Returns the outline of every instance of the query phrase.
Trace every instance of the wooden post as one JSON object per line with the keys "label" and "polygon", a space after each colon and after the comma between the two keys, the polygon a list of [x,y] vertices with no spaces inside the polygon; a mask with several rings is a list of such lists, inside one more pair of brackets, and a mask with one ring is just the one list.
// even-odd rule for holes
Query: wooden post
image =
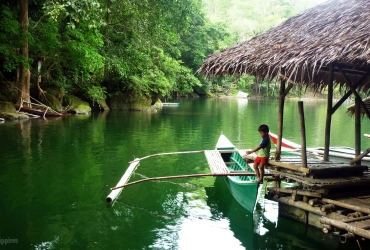
{"label": "wooden post", "polygon": [[301,141],[301,151],[302,163],[302,167],[307,168],[307,156],[306,143],[306,139],[305,122],[303,106],[303,101],[299,101],[298,104],[299,113],[300,117],[300,123]]}
{"label": "wooden post", "polygon": [[279,100],[278,119],[278,138],[276,148],[275,156],[275,160],[280,160],[281,151],[281,147],[283,135],[283,116],[284,110],[285,90],[286,81],[281,79],[280,85]]}
{"label": "wooden post", "polygon": [[329,74],[328,91],[327,110],[326,122],[325,135],[325,141],[324,156],[323,160],[325,161],[329,161],[329,156],[330,138],[331,122],[332,112],[333,92],[333,81],[334,75],[333,64],[329,64]]}
{"label": "wooden post", "polygon": [[[360,105],[361,101],[362,100],[357,97],[355,99],[355,156],[357,156],[361,154],[361,109]],[[361,165],[361,160],[360,160],[356,162],[356,165]]]}

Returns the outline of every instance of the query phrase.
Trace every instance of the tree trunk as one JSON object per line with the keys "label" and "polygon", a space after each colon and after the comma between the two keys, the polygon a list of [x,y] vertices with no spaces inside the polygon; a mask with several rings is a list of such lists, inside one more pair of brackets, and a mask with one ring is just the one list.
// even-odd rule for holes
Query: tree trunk
{"label": "tree trunk", "polygon": [[[18,101],[17,99],[17,104],[20,104],[22,100],[29,102],[30,102],[30,70],[22,63],[21,62],[20,69],[19,90]],[[25,34],[27,34],[28,30],[28,0],[20,0],[20,22],[22,29]],[[28,39],[26,38],[22,48],[21,49],[21,53],[24,58],[25,61],[29,60],[28,59]]]}

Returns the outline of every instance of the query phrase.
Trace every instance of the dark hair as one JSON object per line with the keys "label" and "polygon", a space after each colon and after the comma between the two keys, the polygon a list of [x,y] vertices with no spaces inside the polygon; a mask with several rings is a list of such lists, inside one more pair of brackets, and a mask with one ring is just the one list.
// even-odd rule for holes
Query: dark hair
{"label": "dark hair", "polygon": [[262,131],[266,133],[269,133],[269,129],[268,125],[264,124],[260,124],[259,128],[258,126],[258,131]]}

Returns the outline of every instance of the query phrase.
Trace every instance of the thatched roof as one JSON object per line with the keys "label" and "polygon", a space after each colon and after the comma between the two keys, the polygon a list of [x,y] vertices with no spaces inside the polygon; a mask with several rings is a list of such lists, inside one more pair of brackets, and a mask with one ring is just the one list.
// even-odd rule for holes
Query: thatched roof
{"label": "thatched roof", "polygon": [[[347,113],[351,113],[349,114],[353,115],[355,114],[355,104],[353,104],[347,107]],[[370,109],[370,97],[368,97],[362,100],[366,106],[369,111]],[[360,115],[365,116],[365,112],[362,106],[360,107],[361,113],[362,114]]]}
{"label": "thatched roof", "polygon": [[[236,75],[246,73],[257,76],[263,79],[271,80],[277,76],[282,76],[290,80],[318,88],[325,87],[328,81],[328,66],[332,63],[341,67],[352,82],[356,82],[365,72],[370,71],[370,0],[330,0],[289,19],[280,25],[269,30],[251,39],[209,56],[198,71],[210,76]],[[334,78],[337,83],[345,83],[344,79],[338,68],[334,68]],[[370,85],[368,80],[361,86]]]}

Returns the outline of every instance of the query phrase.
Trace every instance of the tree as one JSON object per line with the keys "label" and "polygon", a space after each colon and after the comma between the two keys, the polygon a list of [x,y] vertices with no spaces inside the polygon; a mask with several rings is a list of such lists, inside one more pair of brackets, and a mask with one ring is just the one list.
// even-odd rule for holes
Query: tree
{"label": "tree", "polygon": [[[27,102],[30,102],[30,71],[28,63],[28,39],[26,38],[21,49],[21,54],[23,57],[23,62],[21,62],[20,66],[19,89],[19,94],[17,102],[19,106],[23,100]],[[28,33],[28,0],[20,0],[20,21],[21,27],[25,35],[26,34]]]}

